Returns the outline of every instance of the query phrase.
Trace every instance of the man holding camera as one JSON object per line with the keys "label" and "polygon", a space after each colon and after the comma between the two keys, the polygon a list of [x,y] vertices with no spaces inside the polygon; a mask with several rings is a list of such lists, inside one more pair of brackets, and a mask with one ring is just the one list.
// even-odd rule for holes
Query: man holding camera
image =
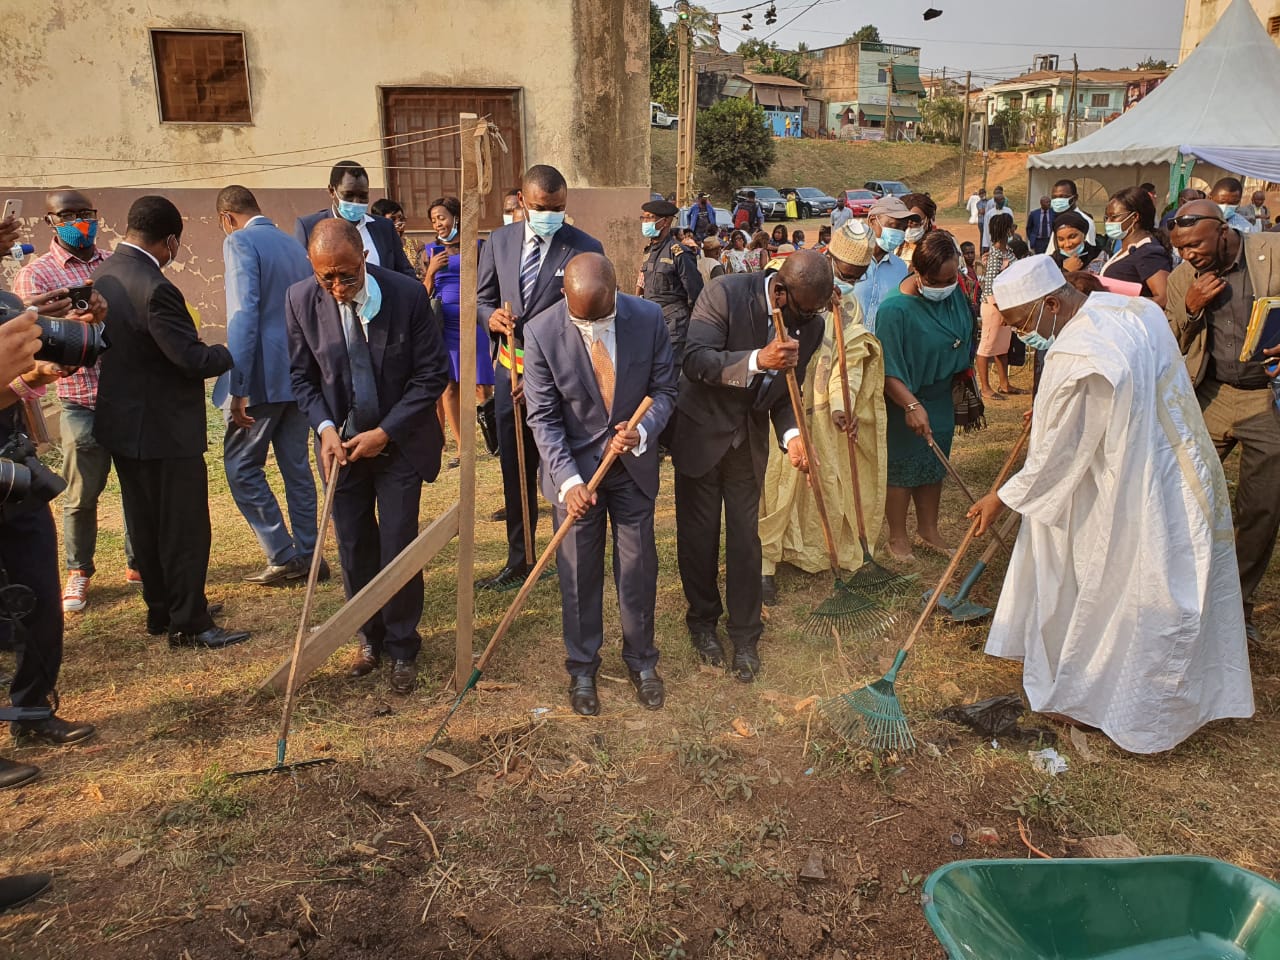
{"label": "man holding camera", "polygon": [[[92,437],[101,361],[57,380],[56,390],[61,406],[60,430],[64,462],[63,477],[68,487],[63,502],[63,529],[67,576],[62,599],[64,612],[79,612],[87,606],[89,583],[95,572],[94,559],[98,528],[97,507],[111,468],[110,453]],[[55,231],[48,252],[22,266],[15,279],[14,292],[25,301],[42,294],[88,285],[92,274],[111,254],[95,246],[99,217],[90,198],[81,191],[56,190],[46,195],[46,221]],[[126,526],[124,530],[124,546],[127,564],[126,583],[140,587],[141,583]]]}

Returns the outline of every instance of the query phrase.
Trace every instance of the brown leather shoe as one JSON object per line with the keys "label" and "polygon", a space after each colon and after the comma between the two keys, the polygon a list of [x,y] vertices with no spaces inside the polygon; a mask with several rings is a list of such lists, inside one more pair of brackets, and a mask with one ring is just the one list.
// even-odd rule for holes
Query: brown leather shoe
{"label": "brown leather shoe", "polygon": [[347,674],[351,678],[362,678],[376,671],[380,665],[380,652],[370,644],[362,643],[355,657],[352,661]]}
{"label": "brown leather shoe", "polygon": [[405,695],[412,693],[417,681],[418,671],[416,660],[394,660],[393,665],[390,684],[393,691],[398,694]]}

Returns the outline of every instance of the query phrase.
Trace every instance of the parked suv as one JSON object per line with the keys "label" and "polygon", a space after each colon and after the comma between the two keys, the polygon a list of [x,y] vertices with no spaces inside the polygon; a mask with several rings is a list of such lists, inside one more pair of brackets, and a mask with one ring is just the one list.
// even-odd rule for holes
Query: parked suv
{"label": "parked suv", "polygon": [[834,210],[837,203],[836,199],[815,188],[809,187],[792,188],[797,195],[797,203],[799,216],[804,219],[810,219],[825,216]]}
{"label": "parked suv", "polygon": [[735,197],[743,197],[749,191],[753,191],[763,210],[765,219],[786,220],[786,200],[778,190],[767,186],[742,186],[735,193]]}
{"label": "parked suv", "polygon": [[905,184],[897,181],[869,181],[864,184],[864,188],[873,192],[878,198],[887,195],[891,195],[899,197],[906,195],[912,192]]}

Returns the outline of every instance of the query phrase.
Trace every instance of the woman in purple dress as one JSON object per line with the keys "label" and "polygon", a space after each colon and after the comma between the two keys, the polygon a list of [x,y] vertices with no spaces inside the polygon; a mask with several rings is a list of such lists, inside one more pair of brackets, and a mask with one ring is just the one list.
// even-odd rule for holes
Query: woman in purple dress
{"label": "woman in purple dress", "polygon": [[[445,416],[455,438],[459,437],[460,405],[459,387],[460,327],[460,250],[459,241],[460,203],[457,197],[443,197],[432,201],[429,210],[429,217],[438,239],[425,251],[426,265],[424,283],[430,296],[439,300],[442,306],[443,340],[450,358],[450,382],[441,400]],[[477,324],[473,334],[476,340],[477,372],[476,402],[478,415],[482,420],[487,413],[486,403],[493,394],[494,374],[489,348],[490,337]],[[450,466],[457,466],[457,457],[450,460]]]}

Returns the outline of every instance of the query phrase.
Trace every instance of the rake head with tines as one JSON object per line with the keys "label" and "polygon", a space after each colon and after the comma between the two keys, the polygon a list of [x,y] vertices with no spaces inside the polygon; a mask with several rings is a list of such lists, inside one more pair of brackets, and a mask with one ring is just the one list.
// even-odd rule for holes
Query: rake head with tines
{"label": "rake head with tines", "polygon": [[918,574],[902,574],[888,569],[875,562],[868,553],[864,557],[864,563],[845,583],[848,588],[867,594],[878,596],[901,596],[912,592],[919,578]]}
{"label": "rake head with tines", "polygon": [[817,639],[831,638],[833,626],[843,636],[859,639],[884,633],[897,622],[898,614],[856,591],[850,589],[845,582],[837,581],[836,592],[813,610],[803,625],[804,635]]}
{"label": "rake head with tines", "polygon": [[847,741],[861,740],[874,750],[899,752],[908,752],[914,749],[915,741],[897,698],[894,685],[898,671],[906,659],[907,650],[900,650],[892,666],[883,678],[860,689],[841,694],[820,703],[817,708],[836,732]]}

